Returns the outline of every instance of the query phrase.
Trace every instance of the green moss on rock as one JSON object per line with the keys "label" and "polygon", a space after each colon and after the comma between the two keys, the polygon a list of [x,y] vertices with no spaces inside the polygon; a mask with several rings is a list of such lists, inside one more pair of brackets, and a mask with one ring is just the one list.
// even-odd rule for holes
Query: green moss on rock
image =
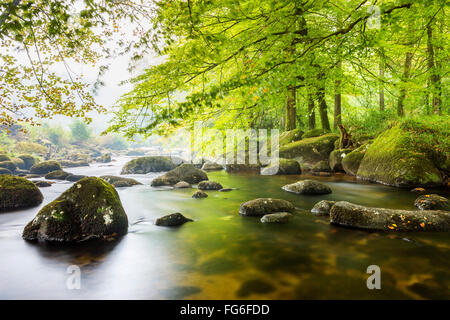
{"label": "green moss on rock", "polygon": [[6,175],[4,174],[8,175],[12,175],[13,173],[9,170],[5,168],[1,168],[0,166],[0,175]]}
{"label": "green moss on rock", "polygon": [[5,168],[12,172],[14,172],[15,171],[17,167],[16,164],[15,164],[11,161],[1,161],[0,164],[0,168]]}
{"label": "green moss on rock", "polygon": [[19,155],[18,158],[23,160],[24,162],[25,168],[23,169],[30,170],[33,165],[37,163],[37,161],[33,156],[29,155]]}
{"label": "green moss on rock", "polygon": [[25,170],[27,169],[25,165],[25,163],[22,159],[18,158],[12,158],[11,161],[15,164],[17,168],[21,169],[25,169]]}
{"label": "green moss on rock", "polygon": [[7,161],[11,161],[11,158],[5,154],[0,154],[0,162]]}
{"label": "green moss on rock", "polygon": [[279,135],[279,145],[284,145],[292,142],[301,140],[303,135],[303,131],[299,129],[293,129],[295,130],[286,131]]}
{"label": "green moss on rock", "polygon": [[352,151],[345,156],[342,160],[342,167],[345,172],[349,175],[351,175],[356,176],[361,162],[369,146],[369,144],[365,144]]}
{"label": "green moss on rock", "polygon": [[304,133],[302,138],[304,139],[306,138],[317,137],[325,134],[328,133],[326,130],[320,128],[317,128],[309,130]]}
{"label": "green moss on rock", "polygon": [[56,171],[49,172],[49,173],[45,175],[45,179],[61,180],[65,180],[71,173],[65,172],[67,171],[59,170],[54,170]]}
{"label": "green moss on rock", "polygon": [[357,176],[364,179],[398,187],[438,186],[443,184],[443,178],[436,165],[439,161],[439,157],[434,151],[433,146],[421,145],[417,145],[415,140],[420,140],[421,132],[412,132],[407,130],[401,125],[397,125],[378,136],[369,147],[358,169]]}
{"label": "green moss on rock", "polygon": [[294,159],[305,165],[306,167],[310,167],[314,164],[320,161],[324,160],[328,160],[330,154],[334,148],[334,142],[340,137],[336,134],[331,133],[316,137],[303,139],[299,141],[293,142],[286,145],[280,147],[279,151],[279,155],[281,158]]}
{"label": "green moss on rock", "polygon": [[128,227],[128,221],[127,216],[123,208],[118,194],[114,187],[102,179],[94,177],[86,177],[76,183],[55,200],[42,208],[33,220],[28,223],[23,232],[23,238],[27,240],[39,240],[65,242],[74,242],[95,239],[108,239],[126,234]]}
{"label": "green moss on rock", "polygon": [[58,161],[50,160],[39,163],[33,165],[30,170],[30,173],[35,174],[39,174],[44,175],[53,171],[60,170],[62,170],[61,166]]}
{"label": "green moss on rock", "polygon": [[5,211],[35,206],[39,205],[43,200],[43,195],[36,186],[32,182],[20,177],[9,175],[0,175],[0,211]]}
{"label": "green moss on rock", "polygon": [[290,159],[279,158],[279,162],[272,162],[266,167],[261,170],[261,174],[264,175],[282,175],[301,174],[302,171],[300,165],[296,160]]}
{"label": "green moss on rock", "polygon": [[140,185],[142,184],[134,179],[121,177],[115,176],[101,176],[102,180],[103,179],[114,186],[115,187],[127,187],[136,185]]}
{"label": "green moss on rock", "polygon": [[331,170],[336,172],[339,171],[344,171],[342,164],[342,160],[354,149],[338,149],[331,152],[329,158],[329,163]]}
{"label": "green moss on rock", "polygon": [[159,172],[173,170],[176,166],[170,159],[169,157],[157,156],[151,156],[149,157],[141,157],[130,161],[126,163],[122,170],[121,174],[145,174],[151,172]]}
{"label": "green moss on rock", "polygon": [[204,180],[208,180],[207,174],[203,171],[197,168],[191,164],[183,164],[168,172],[161,176],[156,178],[152,181],[151,186],[171,186],[181,181],[185,181],[191,184],[195,184],[199,182]]}

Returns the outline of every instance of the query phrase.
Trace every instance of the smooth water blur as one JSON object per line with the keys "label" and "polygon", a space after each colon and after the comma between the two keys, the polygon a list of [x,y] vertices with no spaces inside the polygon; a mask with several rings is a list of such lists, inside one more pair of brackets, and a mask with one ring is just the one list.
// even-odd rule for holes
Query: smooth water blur
{"label": "smooth water blur", "polygon": [[[219,181],[224,187],[238,188],[230,192],[208,191],[209,197],[205,199],[191,199],[195,189],[180,189],[176,190],[151,188],[149,182],[160,174],[126,175],[141,181],[144,185],[117,189],[130,222],[129,233],[118,242],[93,242],[67,246],[22,241],[21,235],[23,228],[45,204],[53,200],[72,183],[58,182],[48,188],[42,188],[45,199],[40,207],[0,214],[0,299],[269,299],[391,299],[450,298],[450,239],[448,233],[374,233],[330,225],[326,217],[316,217],[308,212],[320,199],[343,200],[370,206],[410,209],[418,194],[376,184],[361,183],[344,175],[329,177],[313,177],[328,184],[333,190],[332,194],[324,196],[301,196],[282,191],[280,186],[303,179],[307,176],[269,176],[228,174],[222,171],[208,173],[210,180]],[[238,216],[240,203],[259,197],[282,198],[293,202],[299,210],[292,222],[282,225],[261,224],[258,218]],[[122,158],[110,164],[95,164],[88,167],[65,169],[73,173],[99,176],[109,174],[119,175],[122,165],[131,158]],[[174,212],[180,212],[196,221],[176,228],[157,227],[153,223],[157,217]],[[374,264],[381,267],[381,290],[367,290],[367,266]],[[67,290],[66,282],[70,276],[66,271],[69,265],[78,265],[81,269],[81,290]],[[449,196],[448,190],[434,190],[445,196]]]}

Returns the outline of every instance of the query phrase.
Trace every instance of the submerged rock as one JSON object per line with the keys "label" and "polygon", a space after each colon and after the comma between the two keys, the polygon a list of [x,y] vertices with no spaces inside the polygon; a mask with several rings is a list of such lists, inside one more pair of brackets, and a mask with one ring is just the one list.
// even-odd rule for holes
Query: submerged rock
{"label": "submerged rock", "polygon": [[114,187],[102,179],[94,177],[88,177],[79,181],[61,195],[55,200],[42,208],[33,220],[28,223],[23,232],[23,238],[26,240],[39,240],[65,242],[73,242],[94,239],[105,239],[126,234],[128,229],[128,221],[127,216],[123,208],[118,194]]}
{"label": "submerged rock", "polygon": [[370,230],[395,231],[450,231],[450,212],[426,210],[422,211],[418,210],[411,211],[407,210],[388,209],[367,207],[354,204],[344,201],[339,201],[332,206],[330,214],[330,223],[344,226]]}
{"label": "submerged rock", "polygon": [[207,171],[212,171],[223,170],[224,168],[223,166],[217,163],[209,162],[205,162],[201,168],[201,169]]}
{"label": "submerged rock", "polygon": [[209,196],[204,192],[200,190],[196,191],[192,196],[192,198],[198,198],[196,199],[205,198]]}
{"label": "submerged rock", "polygon": [[53,171],[60,170],[62,170],[62,168],[58,161],[50,160],[39,163],[33,165],[30,170],[30,173],[44,175]]}
{"label": "submerged rock", "polygon": [[290,213],[286,212],[279,212],[277,213],[267,214],[262,217],[260,221],[263,223],[286,223],[294,216]]}
{"label": "submerged rock", "polygon": [[262,169],[261,170],[261,175],[284,175],[297,174],[301,174],[302,172],[300,165],[296,160],[280,158],[278,162],[272,162],[266,167]]}
{"label": "submerged rock", "polygon": [[287,212],[294,213],[295,209],[294,205],[290,202],[282,199],[262,198],[251,200],[241,204],[239,211],[239,214],[243,216],[262,216],[273,213],[280,212]]}
{"label": "submerged rock", "polygon": [[183,224],[187,222],[193,222],[193,220],[188,218],[187,218],[180,213],[174,213],[159,218],[155,220],[155,225],[160,226],[178,226]]}
{"label": "submerged rock", "polygon": [[36,164],[37,161],[36,160],[33,156],[29,155],[19,155],[18,158],[23,160],[24,162],[24,169],[29,170],[30,170],[33,165]]}
{"label": "submerged rock", "polygon": [[422,195],[417,198],[414,203],[414,207],[415,206],[421,210],[441,210],[450,211],[450,203],[447,198],[440,196],[436,194],[430,194],[428,195]]}
{"label": "submerged rock", "polygon": [[436,142],[428,142],[431,131],[434,137],[441,133],[433,132],[433,128],[425,127],[420,124],[415,124],[401,123],[387,130],[378,136],[368,148],[362,160],[357,173],[358,177],[366,180],[399,187],[436,186],[442,186],[444,182],[443,176],[440,170],[444,171],[450,169],[447,165],[450,164],[446,159],[446,151],[436,147]]}
{"label": "submerged rock", "polygon": [[312,213],[319,216],[329,216],[330,214],[331,207],[336,203],[336,201],[322,200],[320,202],[316,203],[312,209],[311,210]]}
{"label": "submerged rock", "polygon": [[298,194],[313,195],[324,194],[328,194],[332,192],[331,188],[324,184],[314,180],[305,179],[307,180],[302,180],[295,183],[286,185],[282,187],[283,190],[294,193]]}
{"label": "submerged rock", "polygon": [[173,170],[176,166],[170,159],[169,157],[157,156],[149,156],[147,157],[142,157],[134,159],[126,163],[123,168],[121,174],[146,174],[150,172],[159,172]]}
{"label": "submerged rock", "polygon": [[233,188],[222,188],[224,189],[220,189],[219,192],[229,192],[233,190]]}
{"label": "submerged rock", "polygon": [[34,181],[30,181],[32,182],[38,187],[40,188],[45,187],[50,187],[52,184],[46,181],[41,180],[38,180]]}
{"label": "submerged rock", "polygon": [[35,185],[35,184],[27,180],[27,179],[10,175],[0,175],[0,212],[5,211],[35,206],[39,205],[43,200],[43,195]]}
{"label": "submerged rock", "polygon": [[279,156],[283,158],[294,159],[298,161],[306,167],[310,168],[316,163],[323,160],[328,160],[330,154],[334,148],[334,142],[340,137],[335,134],[326,134],[321,136],[303,139],[299,141],[293,142],[286,145],[281,146],[279,150]]}
{"label": "submerged rock", "polygon": [[184,181],[181,181],[177,183],[172,187],[177,188],[191,188],[191,186],[188,182]]}
{"label": "submerged rock", "polygon": [[411,192],[415,192],[419,193],[427,191],[423,188],[419,187],[416,188],[412,189]]}
{"label": "submerged rock", "polygon": [[121,177],[115,176],[101,176],[100,178],[106,181],[111,184],[115,187],[128,187],[136,185],[140,185],[143,184],[139,182],[134,179]]}
{"label": "submerged rock", "polygon": [[370,144],[368,143],[361,146],[347,154],[342,160],[342,166],[344,171],[349,175],[356,176],[361,162]]}
{"label": "submerged rock", "polygon": [[223,188],[221,184],[213,181],[211,181],[205,180],[207,181],[203,181],[199,182],[198,187],[199,190],[219,190]]}
{"label": "submerged rock", "polygon": [[259,173],[260,171],[261,166],[258,164],[226,164],[225,168],[226,172],[231,173],[246,172],[250,172]]}
{"label": "submerged rock", "polygon": [[181,181],[185,181],[191,184],[195,184],[199,182],[204,180],[208,180],[207,174],[203,171],[199,169],[195,168],[195,166],[191,164],[183,164],[166,173],[161,176],[156,178],[152,181],[151,186],[171,186]]}
{"label": "submerged rock", "polygon": [[61,180],[65,180],[71,173],[63,171],[64,170],[58,170],[50,172],[49,173],[45,175],[45,179]]}
{"label": "submerged rock", "polygon": [[75,175],[72,174],[68,175],[65,179],[65,180],[73,182],[76,182],[86,177],[85,175]]}

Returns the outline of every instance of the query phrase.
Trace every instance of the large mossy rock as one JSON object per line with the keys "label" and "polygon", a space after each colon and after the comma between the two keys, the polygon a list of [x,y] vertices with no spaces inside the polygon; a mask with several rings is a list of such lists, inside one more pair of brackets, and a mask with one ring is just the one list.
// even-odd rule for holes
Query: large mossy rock
{"label": "large mossy rock", "polygon": [[282,175],[301,174],[302,172],[300,165],[297,160],[289,159],[279,158],[278,163],[277,161],[273,162],[273,161],[266,167],[262,169],[261,170],[261,175]]}
{"label": "large mossy rock", "polygon": [[0,175],[12,175],[13,173],[9,170],[6,168],[1,168],[0,166]]}
{"label": "large mossy rock", "polygon": [[269,214],[280,212],[284,212],[293,213],[295,209],[294,205],[290,202],[282,199],[264,198],[260,198],[251,200],[241,204],[239,211],[239,214],[243,216],[263,216]]}
{"label": "large mossy rock", "polygon": [[191,184],[196,184],[204,180],[208,180],[207,174],[203,171],[197,168],[191,164],[183,164],[166,173],[161,176],[156,178],[152,181],[151,186],[172,186],[181,181],[187,182]]}
{"label": "large mossy rock", "polygon": [[295,130],[286,131],[280,134],[279,139],[279,145],[284,145],[293,142],[301,140],[303,135],[303,131],[299,129],[293,129]]}
{"label": "large mossy rock", "polygon": [[98,158],[98,162],[105,163],[110,163],[112,159],[111,158],[111,154],[103,154]]}
{"label": "large mossy rock", "polygon": [[80,167],[89,166],[89,163],[86,161],[82,160],[78,161],[64,160],[60,160],[59,162],[62,167],[69,167],[67,168]]}
{"label": "large mossy rock", "polygon": [[290,221],[293,216],[291,213],[287,212],[279,212],[277,213],[267,214],[262,217],[260,221],[263,223],[286,223]]}
{"label": "large mossy rock", "polygon": [[11,161],[15,164],[17,168],[24,170],[27,170],[26,165],[25,167],[25,163],[22,159],[18,158],[12,158]]}
{"label": "large mossy rock", "polygon": [[282,187],[283,190],[296,194],[313,195],[327,194],[332,193],[332,192],[331,188],[324,184],[314,180],[305,179],[292,184],[289,184]]}
{"label": "large mossy rock", "polygon": [[333,201],[326,200],[322,200],[317,203],[314,206],[311,210],[311,213],[318,216],[329,216],[332,206],[337,202]]}
{"label": "large mossy rock", "polygon": [[437,210],[433,211],[429,210],[424,211],[418,210],[413,210],[415,211],[367,207],[354,204],[344,201],[338,201],[332,207],[330,213],[330,222],[334,224],[350,227],[371,230],[394,231],[450,231],[450,212]]}
{"label": "large mossy rock", "polygon": [[148,157],[142,157],[134,159],[126,163],[122,170],[121,174],[145,174],[151,172],[159,172],[173,170],[176,166],[170,159],[169,157],[159,156],[150,156]]}
{"label": "large mossy rock", "polygon": [[0,162],[7,161],[11,161],[11,158],[5,154],[0,154]]}
{"label": "large mossy rock", "polygon": [[303,139],[308,138],[316,137],[329,133],[329,132],[323,129],[319,128],[314,128],[316,129],[311,129],[305,132],[302,137]]}
{"label": "large mossy rock", "polygon": [[420,210],[441,210],[450,211],[450,202],[447,198],[440,196],[436,194],[428,194],[426,195],[422,195],[417,198],[414,203],[414,206],[418,208]]}
{"label": "large mossy rock", "polygon": [[25,178],[17,177],[10,175],[0,175],[0,212],[5,211],[35,206],[39,205],[43,200],[43,195],[35,185],[35,184]]}
{"label": "large mossy rock", "polygon": [[61,170],[54,170],[56,171],[49,172],[49,173],[45,175],[45,179],[60,180],[65,180],[71,173]]}
{"label": "large mossy rock", "polygon": [[340,137],[336,134],[329,133],[318,137],[306,138],[299,141],[293,142],[286,145],[280,146],[279,155],[281,158],[294,159],[298,161],[307,168],[311,168],[317,162],[329,159],[329,154],[333,151],[334,147],[334,142]]}
{"label": "large mossy rock", "polygon": [[115,176],[102,176],[99,178],[103,179],[114,186],[115,187],[128,187],[136,185],[140,185],[143,184],[139,182],[134,179],[121,177]]}
{"label": "large mossy rock", "polygon": [[214,171],[223,170],[224,168],[224,166],[217,163],[211,162],[206,162],[202,165],[201,169],[205,171]]}
{"label": "large mossy rock", "polygon": [[44,175],[53,171],[60,170],[62,170],[62,168],[58,161],[50,160],[46,161],[35,164],[31,167],[30,172],[30,173]]}
{"label": "large mossy rock", "polygon": [[342,160],[342,167],[345,172],[349,175],[356,176],[361,162],[370,144],[365,144],[347,154],[346,155]]}
{"label": "large mossy rock", "polygon": [[198,183],[198,189],[201,190],[219,190],[223,189],[223,186],[219,183],[218,182],[205,180]]}
{"label": "large mossy rock", "polygon": [[39,240],[65,242],[74,242],[95,239],[108,239],[126,234],[128,229],[128,221],[127,216],[123,208],[118,194],[114,187],[102,179],[94,177],[88,177],[79,181],[61,195],[55,200],[42,208],[33,220],[28,223],[23,232],[23,238],[26,240]]}
{"label": "large mossy rock", "polygon": [[344,171],[344,169],[342,163],[343,159],[351,152],[354,150],[352,149],[336,149],[338,150],[334,150],[330,153],[329,160],[329,164],[332,171],[337,172]]}
{"label": "large mossy rock", "polygon": [[445,137],[439,138],[445,133],[437,132],[432,128],[424,127],[419,123],[412,123],[404,122],[393,127],[378,136],[368,148],[362,160],[356,175],[360,178],[371,181],[399,187],[436,186],[440,186],[444,184],[443,175],[439,169],[445,169],[446,157],[445,151],[448,157],[449,149],[443,149],[449,141],[441,141]]}
{"label": "large mossy rock", "polygon": [[311,169],[311,170],[313,173],[326,172],[328,173],[332,171],[329,163],[328,160],[324,160],[317,162]]}
{"label": "large mossy rock", "polygon": [[0,168],[4,168],[9,170],[9,171],[13,172],[15,171],[17,167],[15,163],[11,161],[0,161]]}
{"label": "large mossy rock", "polygon": [[175,226],[179,226],[187,222],[193,222],[193,220],[189,218],[187,218],[180,213],[174,213],[159,218],[155,220],[155,225],[160,226],[166,226],[170,227]]}
{"label": "large mossy rock", "polygon": [[23,169],[30,170],[33,165],[37,163],[37,161],[33,156],[29,155],[19,155],[18,158],[22,159],[24,161],[25,167],[25,168]]}

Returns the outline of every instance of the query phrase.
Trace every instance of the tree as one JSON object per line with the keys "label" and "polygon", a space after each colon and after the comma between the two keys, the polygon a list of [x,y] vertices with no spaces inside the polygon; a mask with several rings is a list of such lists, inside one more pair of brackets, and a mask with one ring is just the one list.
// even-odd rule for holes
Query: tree
{"label": "tree", "polygon": [[88,142],[88,141],[91,137],[91,131],[87,124],[83,122],[80,120],[74,120],[70,126],[71,132],[72,141],[76,143],[82,144]]}

